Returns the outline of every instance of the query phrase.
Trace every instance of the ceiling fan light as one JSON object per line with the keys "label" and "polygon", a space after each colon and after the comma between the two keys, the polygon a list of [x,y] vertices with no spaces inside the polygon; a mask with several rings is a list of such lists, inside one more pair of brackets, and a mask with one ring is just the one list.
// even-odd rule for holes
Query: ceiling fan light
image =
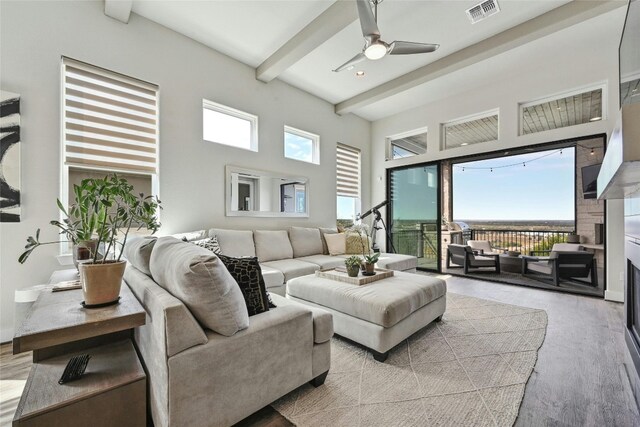
{"label": "ceiling fan light", "polygon": [[376,60],[381,58],[385,56],[387,52],[387,48],[384,44],[380,43],[376,43],[369,46],[365,49],[364,53],[367,58],[371,60]]}

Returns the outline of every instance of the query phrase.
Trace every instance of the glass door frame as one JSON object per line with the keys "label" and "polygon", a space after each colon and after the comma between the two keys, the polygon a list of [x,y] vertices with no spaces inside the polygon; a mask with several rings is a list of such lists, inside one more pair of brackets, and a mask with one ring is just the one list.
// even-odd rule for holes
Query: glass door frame
{"label": "glass door frame", "polygon": [[417,270],[422,271],[442,273],[442,238],[441,234],[442,228],[442,169],[440,160],[439,161],[426,162],[411,164],[395,167],[387,168],[386,173],[386,200],[389,202],[386,210],[386,223],[388,227],[388,232],[385,240],[386,252],[391,253],[391,241],[393,222],[392,218],[393,204],[391,197],[391,176],[394,171],[423,167],[429,167],[436,166],[436,172],[438,185],[437,192],[437,205],[436,209],[437,215],[436,221],[437,239],[437,268],[433,269],[421,267],[417,267]]}

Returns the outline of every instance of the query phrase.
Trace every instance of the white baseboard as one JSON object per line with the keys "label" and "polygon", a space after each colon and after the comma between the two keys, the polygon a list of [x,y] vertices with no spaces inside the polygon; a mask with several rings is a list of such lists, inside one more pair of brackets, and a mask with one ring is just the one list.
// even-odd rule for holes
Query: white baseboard
{"label": "white baseboard", "polygon": [[610,301],[623,303],[624,301],[624,293],[619,291],[612,291],[606,290],[605,293],[605,300]]}
{"label": "white baseboard", "polygon": [[2,343],[11,342],[13,338],[14,332],[13,328],[8,328],[4,329],[0,329],[0,343]]}

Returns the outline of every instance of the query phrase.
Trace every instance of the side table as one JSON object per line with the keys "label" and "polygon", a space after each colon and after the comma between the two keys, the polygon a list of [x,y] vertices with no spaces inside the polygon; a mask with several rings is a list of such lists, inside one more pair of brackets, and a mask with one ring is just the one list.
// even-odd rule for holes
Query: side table
{"label": "side table", "polygon": [[[146,377],[131,338],[133,329],[146,323],[146,313],[127,285],[123,283],[119,305],[87,310],[80,305],[83,298],[81,289],[56,292],[46,289],[41,292],[14,336],[13,343],[14,354],[33,350],[33,364],[13,421],[13,426],[93,426],[146,425]],[[67,363],[72,356],[83,353],[90,354],[91,358],[84,376],[77,380],[60,386],[58,381]],[[76,270],[68,270],[53,274],[52,282],[72,280]]]}

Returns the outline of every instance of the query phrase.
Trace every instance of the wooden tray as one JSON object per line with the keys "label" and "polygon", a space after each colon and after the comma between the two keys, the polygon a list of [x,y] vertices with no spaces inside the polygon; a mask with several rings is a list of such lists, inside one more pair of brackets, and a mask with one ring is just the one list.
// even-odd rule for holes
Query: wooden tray
{"label": "wooden tray", "polygon": [[375,275],[371,276],[363,276],[361,272],[358,277],[349,277],[344,267],[337,267],[339,268],[322,269],[315,272],[316,276],[319,277],[337,281],[357,285],[359,286],[371,283],[390,277],[394,276],[394,271],[385,269],[375,268]]}

